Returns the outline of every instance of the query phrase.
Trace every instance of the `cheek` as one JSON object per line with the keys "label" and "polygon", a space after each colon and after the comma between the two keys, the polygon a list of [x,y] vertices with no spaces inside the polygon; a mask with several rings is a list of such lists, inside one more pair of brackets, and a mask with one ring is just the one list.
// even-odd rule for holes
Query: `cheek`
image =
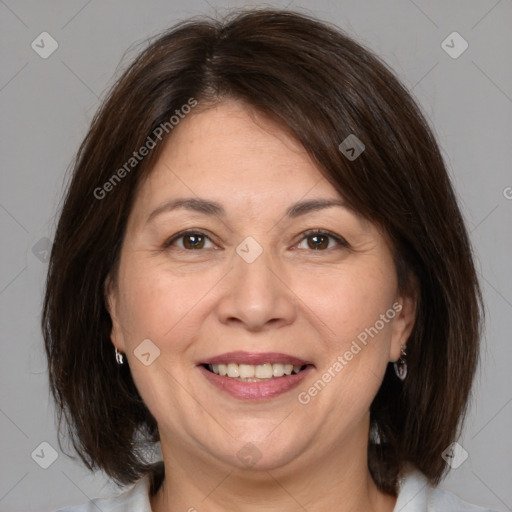
{"label": "cheek", "polygon": [[378,272],[367,271],[360,273],[354,273],[339,280],[329,279],[317,281],[314,286],[309,286],[310,298],[317,297],[316,301],[308,301],[316,317],[316,331],[322,331],[323,347],[317,374],[310,387],[301,389],[300,403],[312,403],[311,407],[306,406],[304,412],[313,423],[319,411],[329,411],[325,419],[326,429],[336,432],[357,428],[361,419],[365,417],[380,386],[388,364],[393,328],[393,322],[396,312],[393,308],[395,296],[394,280],[385,278]]}
{"label": "cheek", "polygon": [[[187,380],[189,367],[183,364],[183,357],[187,354],[193,339],[193,333],[189,331],[192,318],[197,326],[196,308],[208,287],[208,282],[195,276],[179,277],[158,265],[151,266],[130,261],[131,265],[126,264],[120,277],[122,327],[133,378],[137,388],[147,406],[160,424],[170,425],[175,429],[179,428],[178,416],[169,415],[169,411],[179,410],[189,398],[182,386],[188,389]],[[137,350],[142,341],[147,339],[151,340],[159,350],[158,355],[148,366],[141,364],[136,356]],[[153,348],[149,346],[150,357],[153,358]]]}
{"label": "cheek", "polygon": [[332,348],[341,349],[359,335],[375,325],[378,320],[378,331],[387,337],[391,331],[392,312],[384,319],[388,322],[382,323],[379,318],[390,309],[396,296],[396,279],[394,273],[386,265],[376,262],[373,264],[348,266],[341,270],[309,276],[302,276],[300,284],[297,280],[296,289],[302,289],[301,299],[317,316],[318,320],[325,324],[324,330],[328,335]]}
{"label": "cheek", "polygon": [[170,272],[161,266],[133,265],[127,266],[124,278],[121,284],[122,296],[122,316],[133,343],[133,337],[154,339],[157,343],[161,343],[170,337],[181,338],[172,334],[179,332],[186,323],[186,318],[200,302],[209,286],[210,279],[193,275],[179,276]]}
{"label": "cheek", "polygon": [[302,399],[315,401],[314,407],[306,408],[306,415],[323,408],[335,412],[327,421],[333,429],[340,428],[338,422],[357,422],[367,411],[380,386],[388,363],[395,311],[393,305],[396,295],[396,282],[394,273],[376,260],[371,263],[368,259],[369,264],[348,266],[341,272],[302,278],[305,302],[314,314],[309,316],[322,338],[322,350],[317,352],[319,364],[317,375],[312,388],[300,389],[308,396],[302,395]]}

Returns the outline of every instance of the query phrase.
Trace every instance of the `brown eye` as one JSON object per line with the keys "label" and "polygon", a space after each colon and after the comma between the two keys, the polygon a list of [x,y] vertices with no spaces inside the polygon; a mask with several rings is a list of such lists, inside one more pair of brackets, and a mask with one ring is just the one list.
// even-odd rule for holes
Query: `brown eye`
{"label": "brown eye", "polygon": [[308,247],[314,250],[324,249],[328,248],[329,242],[329,237],[325,235],[311,235],[307,237],[308,243]]}
{"label": "brown eye", "polygon": [[182,236],[183,240],[183,244],[186,249],[199,249],[203,248],[204,244],[205,238],[203,235],[199,234],[193,234],[189,235]]}
{"label": "brown eye", "polygon": [[[348,243],[342,238],[328,232],[322,231],[314,231],[310,232],[306,232],[304,237],[301,241],[298,247],[303,248],[309,249],[315,251],[323,251],[329,249],[343,247],[348,247]],[[307,247],[299,247],[305,240],[307,244]],[[331,241],[334,241],[334,244],[331,244]]]}
{"label": "brown eye", "polygon": [[175,236],[165,244],[165,248],[168,248],[172,246],[175,246],[181,249],[188,250],[199,250],[207,248],[206,243],[209,242],[213,248],[212,243],[208,236],[200,232],[187,231],[189,232],[183,232]]}

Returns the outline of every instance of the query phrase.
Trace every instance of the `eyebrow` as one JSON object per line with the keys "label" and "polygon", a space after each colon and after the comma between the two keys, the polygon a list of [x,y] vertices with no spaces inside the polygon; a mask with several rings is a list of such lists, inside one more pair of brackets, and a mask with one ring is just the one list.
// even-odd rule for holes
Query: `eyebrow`
{"label": "eyebrow", "polygon": [[[173,200],[167,202],[153,210],[146,221],[146,225],[156,217],[161,214],[179,209],[184,209],[206,215],[224,217],[226,216],[226,211],[220,203],[213,201],[197,198],[182,198]],[[332,207],[337,207],[348,208],[342,199],[312,199],[298,202],[292,205],[286,210],[285,217],[294,218],[316,211]]]}

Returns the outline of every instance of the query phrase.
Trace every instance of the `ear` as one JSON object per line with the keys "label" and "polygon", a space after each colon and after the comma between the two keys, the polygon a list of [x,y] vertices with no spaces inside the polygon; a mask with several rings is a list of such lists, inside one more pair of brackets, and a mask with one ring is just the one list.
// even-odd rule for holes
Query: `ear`
{"label": "ear", "polygon": [[111,318],[112,324],[112,328],[110,337],[113,345],[121,352],[125,352],[125,345],[120,322],[119,323],[118,308],[118,288],[110,274],[106,278],[104,285],[104,295],[106,308]]}
{"label": "ear", "polygon": [[412,331],[415,322],[417,306],[419,294],[419,285],[415,276],[411,276],[410,281],[407,291],[399,296],[393,305],[396,314],[393,320],[392,335],[390,350],[390,361],[397,361],[401,355],[401,346],[405,347]]}

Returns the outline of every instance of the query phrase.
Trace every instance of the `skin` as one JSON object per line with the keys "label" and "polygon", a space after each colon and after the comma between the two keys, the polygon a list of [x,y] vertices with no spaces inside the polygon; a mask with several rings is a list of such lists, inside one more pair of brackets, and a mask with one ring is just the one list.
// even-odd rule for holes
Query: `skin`
{"label": "skin", "polygon": [[[166,477],[160,490],[151,500],[153,512],[190,511],[369,511],[391,511],[397,498],[379,492],[367,468],[369,407],[380,386],[388,361],[397,361],[414,323],[415,298],[400,294],[390,244],[377,227],[345,207],[328,207],[290,220],[284,216],[287,208],[298,201],[315,198],[343,199],[318,170],[302,146],[272,122],[235,100],[225,100],[217,105],[186,117],[173,132],[153,170],[139,189],[129,217],[116,282],[109,278],[106,284],[109,311],[113,320],[112,343],[126,356],[139,393],[158,422]],[[251,352],[281,352],[307,360],[315,366],[300,386],[272,399],[254,402],[235,399],[213,386],[198,369],[197,362],[220,354],[241,350]],[[371,326],[396,303],[401,309],[307,405],[298,402],[298,393],[309,389],[365,329]],[[225,217],[178,209],[163,213],[146,222],[151,212],[169,200],[192,197],[220,202],[226,211]],[[235,250],[247,236],[252,236],[264,251],[253,263],[246,263]],[[151,339],[161,354],[147,367],[133,353],[143,339]],[[167,241],[184,229],[198,230],[206,235],[200,249],[189,248],[195,241],[183,236],[165,247]],[[261,459],[249,468],[236,455],[248,442],[255,446]],[[348,248],[330,237],[317,239],[303,233],[312,229],[324,229],[349,242]]]}

